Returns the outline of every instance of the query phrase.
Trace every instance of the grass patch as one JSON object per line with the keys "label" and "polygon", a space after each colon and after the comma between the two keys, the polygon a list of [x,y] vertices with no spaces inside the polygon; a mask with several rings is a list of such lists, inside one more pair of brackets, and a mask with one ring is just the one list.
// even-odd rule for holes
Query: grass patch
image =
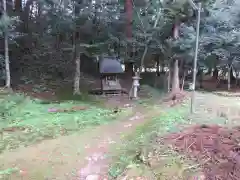
{"label": "grass patch", "polygon": [[83,87],[81,90],[81,94],[79,95],[75,95],[74,96],[73,91],[71,88],[67,88],[66,87],[62,88],[59,88],[56,92],[57,99],[60,101],[70,101],[68,100],[77,101],[86,102],[86,103],[94,105],[101,106],[103,107],[104,103],[102,99],[95,97],[97,96],[91,95],[89,93],[89,89],[87,89]]}
{"label": "grass patch", "polygon": [[142,98],[137,101],[140,104],[146,107],[146,106],[150,105],[151,106],[158,101],[162,99],[163,99],[163,98],[166,94],[166,92],[162,91],[164,90],[154,88],[148,85],[141,85],[140,90],[143,94],[147,96],[147,98]]}
{"label": "grass patch", "polygon": [[109,122],[115,119],[121,115],[126,115],[130,113],[130,109],[123,109],[120,113],[115,113],[110,109],[105,109],[96,105],[95,106],[90,103],[79,101],[67,101],[56,103],[52,103],[30,98],[20,94],[1,94],[0,97],[0,151],[14,149],[20,146],[26,146],[35,143],[44,139],[50,139],[58,137],[56,136],[66,135],[88,128]]}
{"label": "grass patch", "polygon": [[[181,179],[186,178],[189,172],[187,168],[191,162],[176,153],[169,148],[156,142],[156,138],[165,134],[178,131],[180,130],[179,124],[186,124],[185,116],[189,110],[188,107],[183,105],[184,106],[178,106],[174,108],[166,109],[160,114],[160,117],[155,117],[150,121],[143,125],[138,127],[135,132],[125,137],[125,143],[118,149],[117,154],[114,158],[116,161],[112,165],[109,171],[109,175],[113,178],[116,178],[124,174],[124,171],[128,171],[127,174],[131,176],[135,173],[136,176],[147,176],[148,179],[167,179],[174,178]],[[158,158],[158,162],[154,165],[154,160],[156,161]],[[147,160],[152,159],[151,162]],[[135,171],[134,173],[131,171]]]}

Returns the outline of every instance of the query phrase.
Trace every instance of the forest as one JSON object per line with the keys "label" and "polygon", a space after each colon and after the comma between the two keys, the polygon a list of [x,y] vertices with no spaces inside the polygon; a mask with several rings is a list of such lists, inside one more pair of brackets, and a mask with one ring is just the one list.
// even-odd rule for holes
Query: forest
{"label": "forest", "polygon": [[[133,66],[137,69],[143,69],[156,68],[157,74],[167,68],[170,84],[178,84],[173,88],[179,88],[178,81],[193,70],[193,63],[196,39],[197,10],[192,5],[190,1],[176,1],[144,0],[136,2],[131,0],[125,1],[68,1],[43,0],[39,1],[30,0],[26,1],[17,1],[2,3],[0,30],[1,40],[1,78],[6,87],[10,87],[19,83],[19,79],[29,78],[33,80],[55,79],[69,79],[73,81],[80,78],[76,78],[76,60],[80,62],[80,74],[98,75],[98,56],[109,55],[120,59],[125,66],[125,71],[133,71]],[[215,74],[215,78],[228,76],[228,90],[231,84],[238,84],[236,78],[238,74],[239,22],[238,1],[215,2],[210,0],[202,2],[200,27],[197,74]],[[75,91],[80,91],[81,87],[75,87]],[[6,4],[6,9],[2,8]]]}
{"label": "forest", "polygon": [[[108,179],[125,180],[136,179],[153,180],[158,179],[171,180],[210,180],[214,179],[235,180],[240,179],[239,144],[239,101],[240,45],[240,0],[59,0],[0,0],[0,179],[29,180],[57,179],[64,180],[85,180]],[[109,67],[117,62],[119,67],[113,72],[104,69],[103,62]],[[105,93],[110,86],[116,88],[116,93]]]}

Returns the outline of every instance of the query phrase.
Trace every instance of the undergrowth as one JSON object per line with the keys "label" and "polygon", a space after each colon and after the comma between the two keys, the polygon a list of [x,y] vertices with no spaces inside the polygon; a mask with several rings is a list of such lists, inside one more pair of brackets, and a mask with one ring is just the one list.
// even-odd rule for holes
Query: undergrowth
{"label": "undergrowth", "polygon": [[157,89],[152,87],[148,85],[141,85],[140,90],[140,94],[142,94],[148,97],[146,98],[142,98],[137,101],[137,102],[145,107],[149,106],[150,104],[150,106],[154,104],[158,104],[157,102],[161,100],[166,94],[167,93],[163,91],[165,90],[159,89]]}
{"label": "undergrowth", "polygon": [[[162,136],[167,133],[175,132],[180,130],[180,124],[185,124],[186,122],[185,117],[187,113],[188,109],[185,105],[181,106],[178,106],[174,108],[167,109],[161,113],[159,117],[155,117],[150,121],[145,124],[138,127],[135,132],[125,137],[124,142],[125,142],[118,150],[116,154],[115,161],[112,165],[109,171],[109,176],[115,179],[121,175],[123,175],[126,170],[130,169],[134,169],[139,172],[133,174],[144,175],[148,174],[148,178],[153,179],[168,179],[164,177],[166,176],[170,177],[170,175],[175,176],[181,179],[179,175],[184,172],[180,172],[185,168],[184,163],[190,163],[185,160],[173,151],[168,148],[156,143],[155,139],[159,136]],[[156,157],[164,155],[164,160],[165,161],[161,160],[162,164],[155,169],[150,167],[148,160],[149,156],[153,151]],[[152,159],[158,159],[155,157]],[[174,172],[174,168],[177,170]]]}
{"label": "undergrowth", "polygon": [[14,149],[20,146],[26,146],[35,143],[44,139],[51,139],[61,135],[66,135],[101,124],[107,123],[117,118],[120,114],[122,115],[130,112],[124,108],[122,111],[115,113],[110,109],[105,109],[96,105],[95,107],[90,103],[79,101],[66,101],[58,103],[52,103],[30,98],[20,94],[13,94],[0,94],[0,151]]}
{"label": "undergrowth", "polygon": [[71,100],[85,102],[96,105],[102,105],[103,101],[102,103],[99,99],[94,98],[93,96],[89,95],[88,90],[83,88],[81,90],[81,95],[73,95],[72,90],[73,89],[69,88],[63,87],[65,88],[60,88],[56,93],[57,99],[61,101]]}

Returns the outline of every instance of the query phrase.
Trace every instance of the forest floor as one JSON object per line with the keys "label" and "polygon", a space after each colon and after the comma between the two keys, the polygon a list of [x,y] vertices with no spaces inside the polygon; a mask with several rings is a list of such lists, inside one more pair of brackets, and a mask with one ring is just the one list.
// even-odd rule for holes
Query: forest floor
{"label": "forest floor", "polygon": [[[196,108],[194,114],[188,114],[182,105],[177,108],[170,109],[166,114],[152,120],[146,125],[131,135],[119,151],[115,156],[115,160],[111,165],[112,176],[119,180],[124,179],[137,179],[137,177],[148,180],[160,179],[167,180],[194,180],[198,179],[203,180],[219,179],[230,180],[235,180],[240,179],[240,157],[239,153],[240,125],[240,106],[238,97],[216,95],[212,93],[197,92],[196,95]],[[186,107],[189,111],[189,102],[186,102]]]}
{"label": "forest floor", "polygon": [[[130,179],[135,176],[147,179],[173,179],[177,177],[184,180],[188,177],[198,175],[203,172],[198,168],[203,166],[198,164],[195,160],[186,156],[185,152],[176,153],[175,149],[182,149],[174,142],[164,137],[170,137],[170,134],[178,132],[193,124],[222,124],[226,127],[230,128],[238,126],[239,109],[240,105],[235,97],[225,97],[207,93],[197,93],[197,98],[196,113],[193,115],[189,115],[189,101],[187,100],[173,107],[169,107],[169,103],[160,103],[161,95],[154,92],[156,94],[148,99],[131,103],[127,101],[122,101],[119,105],[115,98],[109,99],[107,107],[100,101],[94,103],[67,101],[50,103],[46,101],[39,101],[26,98],[21,95],[4,97],[2,104],[1,135],[1,139],[0,144],[2,152],[0,155],[0,179],[31,180],[57,179],[62,180],[101,179],[105,177],[109,179]],[[152,159],[160,159],[162,163],[149,161],[150,157],[156,157],[158,151],[162,155]],[[152,168],[157,166],[157,172]],[[172,140],[180,140],[177,137]],[[191,143],[188,148],[192,147]]]}
{"label": "forest floor", "polygon": [[119,97],[115,96],[106,98],[84,98],[71,97],[70,100],[58,101],[51,96],[51,92],[43,94],[34,92],[30,93],[35,97],[41,97],[42,100],[28,97],[22,94],[11,93],[3,91],[1,93],[1,110],[0,131],[1,135],[0,148],[0,178],[5,179],[62,179],[75,179],[93,173],[99,173],[100,169],[93,170],[93,172],[82,172],[80,167],[85,165],[88,161],[86,158],[92,153],[96,155],[105,151],[109,145],[122,138],[126,132],[131,132],[138,125],[145,121],[145,115],[152,116],[154,104],[149,105],[149,102],[153,102],[154,98],[160,98],[161,94],[155,90],[149,93],[156,97],[133,102],[128,100],[126,96]]}

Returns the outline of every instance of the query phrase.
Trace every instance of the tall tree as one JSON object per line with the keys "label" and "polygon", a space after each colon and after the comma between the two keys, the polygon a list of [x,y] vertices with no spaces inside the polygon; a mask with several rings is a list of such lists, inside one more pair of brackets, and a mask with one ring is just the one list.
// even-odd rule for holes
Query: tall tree
{"label": "tall tree", "polygon": [[[5,83],[6,88],[10,88],[11,86],[11,79],[10,70],[9,55],[8,38],[9,38],[8,31],[8,26],[6,26],[4,30],[4,47],[5,51],[4,49],[5,59],[5,65],[6,81],[6,85]],[[2,18],[7,19],[8,19],[7,10],[7,4],[6,0],[3,0],[3,14]]]}
{"label": "tall tree", "polygon": [[22,11],[22,2],[24,1],[20,0],[15,0],[14,3],[14,7],[15,11],[19,12]]}

